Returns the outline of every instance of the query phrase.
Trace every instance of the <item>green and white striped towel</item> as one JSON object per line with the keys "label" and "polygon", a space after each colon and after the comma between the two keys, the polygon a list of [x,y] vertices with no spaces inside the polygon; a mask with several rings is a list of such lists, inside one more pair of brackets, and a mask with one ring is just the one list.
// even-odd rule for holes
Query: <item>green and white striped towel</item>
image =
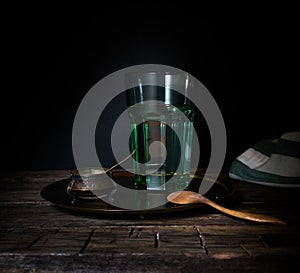
{"label": "green and white striped towel", "polygon": [[300,132],[289,132],[284,134],[280,138],[273,140],[263,140],[254,145],[234,160],[229,171],[229,175],[231,178],[260,184],[272,186],[293,188],[294,187],[300,187]]}

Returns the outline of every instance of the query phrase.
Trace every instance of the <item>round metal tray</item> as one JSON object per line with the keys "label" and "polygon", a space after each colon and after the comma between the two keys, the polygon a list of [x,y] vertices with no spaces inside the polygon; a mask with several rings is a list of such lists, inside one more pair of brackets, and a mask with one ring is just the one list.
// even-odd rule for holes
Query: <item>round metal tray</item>
{"label": "round metal tray", "polygon": [[[178,205],[171,203],[166,200],[166,204],[156,208],[141,210],[128,210],[112,206],[101,199],[94,196],[91,192],[89,194],[85,188],[81,193],[79,190],[77,200],[74,204],[74,199],[70,193],[69,188],[71,180],[71,176],[70,178],[57,181],[48,185],[41,190],[41,195],[45,200],[49,201],[58,206],[67,209],[75,211],[92,213],[113,214],[120,214],[131,215],[136,214],[141,216],[147,214],[168,213],[206,206],[201,204],[185,205]],[[230,182],[226,179],[219,178],[218,180],[214,182],[212,186],[205,196],[217,203],[224,202],[234,194],[234,188]],[[133,186],[133,176],[131,173],[123,171],[115,171],[112,176],[113,180],[117,183],[131,187]],[[203,177],[201,174],[197,173],[193,178],[189,186],[189,190],[197,191],[201,182]],[[152,194],[156,194],[154,190]]]}

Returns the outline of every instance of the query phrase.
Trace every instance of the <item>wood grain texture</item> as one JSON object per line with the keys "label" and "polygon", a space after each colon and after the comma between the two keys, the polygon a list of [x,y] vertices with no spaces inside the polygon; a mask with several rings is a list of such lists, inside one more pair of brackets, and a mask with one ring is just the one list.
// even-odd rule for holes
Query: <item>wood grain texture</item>
{"label": "wood grain texture", "polygon": [[[256,213],[263,213],[287,220],[288,226],[274,226],[266,224],[258,224],[224,215],[208,207],[167,215],[154,215],[143,218],[118,215],[84,214],[59,208],[44,200],[40,195],[40,191],[48,184],[68,177],[70,171],[48,171],[13,173],[2,173],[0,180],[0,272],[221,272],[231,272],[235,270],[239,272],[295,272],[300,264],[299,257],[300,251],[299,208],[298,203],[300,190],[294,190],[273,188],[235,181],[231,181],[238,193],[237,198],[226,204],[228,207],[242,211]],[[159,246],[154,240],[159,235]]]}

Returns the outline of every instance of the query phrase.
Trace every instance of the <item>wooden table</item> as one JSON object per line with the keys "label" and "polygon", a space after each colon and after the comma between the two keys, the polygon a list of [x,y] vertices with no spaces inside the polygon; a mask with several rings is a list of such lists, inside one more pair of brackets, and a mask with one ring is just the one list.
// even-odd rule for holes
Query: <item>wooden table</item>
{"label": "wooden table", "polygon": [[[59,208],[41,197],[40,192],[47,184],[69,177],[69,170],[54,171],[23,172],[13,173],[2,173],[0,183],[0,272],[265,272],[297,272],[300,261],[299,207],[297,203],[300,195],[299,189],[279,189],[242,182],[232,181],[239,198],[227,205],[238,210],[267,214],[280,217],[288,222],[288,226],[276,226],[245,221],[230,217],[206,207],[164,216],[156,215],[143,219],[135,217],[83,214]],[[159,246],[155,245],[155,237],[159,234]]]}

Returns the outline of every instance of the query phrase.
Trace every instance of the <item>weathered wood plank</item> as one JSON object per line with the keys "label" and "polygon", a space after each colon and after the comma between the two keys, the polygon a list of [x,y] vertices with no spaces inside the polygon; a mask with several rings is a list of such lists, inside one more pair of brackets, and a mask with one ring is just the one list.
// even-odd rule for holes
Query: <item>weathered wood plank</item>
{"label": "weathered wood plank", "polygon": [[[202,254],[206,246],[209,255],[231,253],[253,255],[268,253],[272,251],[284,253],[286,246],[290,246],[293,252],[300,250],[299,239],[298,241],[287,233],[283,234],[280,230],[274,230],[268,234],[256,233],[249,234],[248,232],[235,229],[221,230],[217,228],[213,229],[191,226],[147,226],[131,227],[121,226],[119,227],[113,226],[94,229],[67,229],[62,230],[44,229],[45,230],[35,229],[25,230],[23,229],[8,231],[4,233],[0,239],[0,252],[5,253],[25,252],[52,253],[56,255],[80,253],[96,253],[100,252],[123,253],[132,253],[136,252],[141,254],[167,252],[171,255],[174,252],[182,251],[184,253]],[[159,250],[156,250],[155,243],[155,234],[159,232]]]}
{"label": "weathered wood plank", "polygon": [[202,225],[202,226],[215,224],[216,225],[251,225],[262,225],[230,217],[218,212],[212,214],[213,210],[201,209],[171,214],[162,216],[156,215],[148,215],[145,220],[141,219],[137,216],[133,217],[129,216],[98,214],[93,214],[79,213],[58,208],[48,203],[31,203],[29,204],[15,204],[12,206],[7,206],[0,208],[0,227],[6,229],[17,227],[32,228],[42,228],[49,227],[53,228],[68,227],[83,227],[87,226],[94,228],[105,225],[137,225],[141,224],[150,225]]}
{"label": "weathered wood plank", "polygon": [[121,254],[100,253],[96,255],[81,255],[83,256],[73,255],[69,256],[63,255],[54,257],[50,255],[36,255],[38,254],[26,255],[22,254],[14,256],[6,256],[5,261],[0,253],[0,272],[31,272],[34,270],[37,272],[115,272],[207,272],[215,272],[230,273],[235,272],[254,273],[252,272],[263,273],[270,272],[275,273],[290,272],[288,273],[298,272],[299,263],[296,255],[287,256],[277,255],[264,255],[260,257],[254,258],[250,256],[244,256],[218,255],[211,257],[206,255],[194,257],[180,253],[177,255],[143,255],[129,254],[125,256]]}

